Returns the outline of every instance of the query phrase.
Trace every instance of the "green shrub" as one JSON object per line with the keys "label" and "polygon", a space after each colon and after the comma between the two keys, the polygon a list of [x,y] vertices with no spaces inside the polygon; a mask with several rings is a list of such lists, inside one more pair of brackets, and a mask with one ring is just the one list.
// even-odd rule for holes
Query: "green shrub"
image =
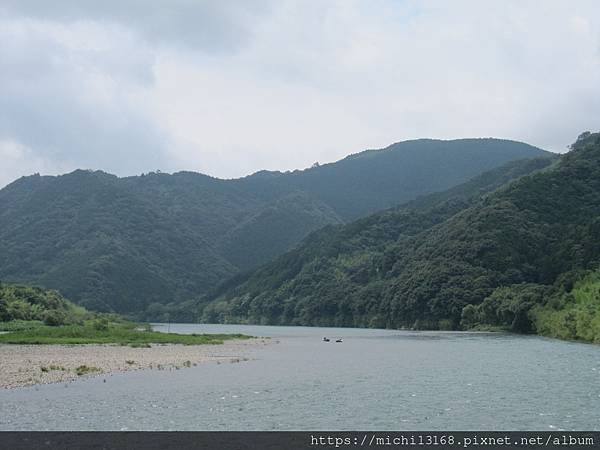
{"label": "green shrub", "polygon": [[4,298],[0,297],[0,322],[7,321],[11,320],[8,309],[8,303]]}
{"label": "green shrub", "polygon": [[573,284],[570,293],[563,290],[555,295],[549,302],[532,310],[530,315],[533,320],[538,334],[564,339],[582,340],[590,342],[600,343],[600,271],[596,271],[585,276]]}
{"label": "green shrub", "polygon": [[82,376],[88,374],[96,372],[98,372],[101,370],[98,368],[93,366],[81,365],[75,369],[75,371],[78,376]]}
{"label": "green shrub", "polygon": [[66,324],[67,320],[67,315],[63,311],[57,310],[48,310],[43,312],[42,319],[44,324],[50,326],[58,326]]}
{"label": "green shrub", "polygon": [[100,331],[105,331],[109,329],[109,322],[108,318],[104,317],[101,317],[96,319],[92,322],[92,326],[95,330]]}

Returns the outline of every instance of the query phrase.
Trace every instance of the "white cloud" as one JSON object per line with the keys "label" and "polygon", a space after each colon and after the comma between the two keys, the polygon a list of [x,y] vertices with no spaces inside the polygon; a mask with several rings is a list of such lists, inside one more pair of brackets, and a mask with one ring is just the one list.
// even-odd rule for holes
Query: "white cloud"
{"label": "white cloud", "polygon": [[92,168],[98,167],[125,173],[133,171],[156,169],[169,164],[163,156],[169,137],[131,98],[154,87],[152,68],[155,55],[124,30],[100,28],[94,23],[79,23],[69,26],[57,25],[23,19],[0,22],[0,40],[12,44],[0,47],[0,139],[11,140],[28,149],[44,161],[52,161],[55,167],[66,166]]}
{"label": "white cloud", "polygon": [[52,161],[48,161],[39,156],[30,149],[16,142],[9,140],[0,140],[0,160],[2,163],[0,166],[0,180],[4,180],[11,181],[23,174],[44,173],[59,173],[74,170],[76,167],[65,164],[58,164]]}
{"label": "white cloud", "polygon": [[[52,9],[34,1],[6,2],[0,21],[0,39],[13,44],[0,49],[0,137],[30,149],[30,153],[56,166],[100,168],[123,175],[160,168],[196,170],[222,177],[241,176],[263,168],[286,170],[337,159],[365,148],[381,147],[399,140],[421,137],[455,138],[473,136],[494,136],[521,140],[553,150],[563,150],[583,129],[600,129],[600,25],[593,19],[600,16],[600,3],[593,1],[490,1],[334,0],[330,1],[182,2],[52,2]],[[34,166],[21,165],[22,175],[34,170]]]}

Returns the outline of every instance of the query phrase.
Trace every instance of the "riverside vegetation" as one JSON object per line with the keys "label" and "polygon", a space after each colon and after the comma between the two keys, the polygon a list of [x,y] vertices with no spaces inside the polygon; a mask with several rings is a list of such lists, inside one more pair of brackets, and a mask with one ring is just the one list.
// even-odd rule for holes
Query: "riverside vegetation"
{"label": "riverside vegetation", "polygon": [[204,320],[222,322],[244,322],[270,324],[320,325],[429,329],[499,329],[600,342],[600,143],[600,133],[581,134],[571,151],[554,162],[521,163],[535,170],[515,172],[516,177],[502,175],[510,166],[494,173],[507,183],[499,189],[492,172],[444,194],[429,196],[400,208],[376,214],[348,225],[327,227],[310,235],[299,247],[258,269],[229,281],[200,302],[199,308]]}
{"label": "riverside vegetation", "polygon": [[128,345],[134,347],[145,347],[151,344],[182,344],[186,345],[209,344],[220,344],[227,340],[249,338],[240,334],[192,334],[188,335],[172,333],[153,332],[148,325],[141,325],[124,319],[117,315],[91,312],[68,301],[55,291],[27,286],[0,283],[0,331],[8,332],[0,335],[0,344],[111,344]]}

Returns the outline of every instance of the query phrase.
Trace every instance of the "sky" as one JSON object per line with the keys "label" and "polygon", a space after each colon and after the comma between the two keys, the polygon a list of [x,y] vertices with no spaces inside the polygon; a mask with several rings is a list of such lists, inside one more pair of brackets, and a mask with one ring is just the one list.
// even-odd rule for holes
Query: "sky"
{"label": "sky", "polygon": [[413,138],[499,137],[523,141],[551,151],[563,152],[583,130],[600,130],[600,4],[597,0],[413,0],[213,0],[94,0],[0,0],[0,187],[23,175],[65,173],[77,168],[98,169],[123,176],[157,171],[192,170],[223,178],[244,176],[262,169],[285,171],[337,160],[349,154]]}

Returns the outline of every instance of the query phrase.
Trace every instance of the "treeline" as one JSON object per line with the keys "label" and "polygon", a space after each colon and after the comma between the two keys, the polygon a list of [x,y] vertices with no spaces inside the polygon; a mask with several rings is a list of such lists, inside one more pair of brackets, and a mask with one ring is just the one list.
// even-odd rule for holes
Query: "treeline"
{"label": "treeline", "polygon": [[0,282],[0,322],[7,322],[16,320],[29,321],[42,321],[48,325],[61,325],[67,323],[76,317],[85,315],[85,310],[72,304],[62,297],[58,292],[29,286],[9,284]]}
{"label": "treeline", "polygon": [[542,335],[571,340],[581,340],[600,343],[600,270],[592,271],[571,272],[562,276],[552,286],[527,283],[498,288],[479,305],[468,305],[463,309],[461,325],[466,329],[492,330],[499,329],[527,333],[535,332]]}
{"label": "treeline", "polygon": [[584,303],[568,300],[578,296],[578,280],[600,267],[600,134],[584,133],[558,162],[524,176],[492,192],[498,186],[493,183],[486,188],[486,177],[471,185],[462,186],[462,194],[432,197],[404,208],[374,215],[346,226],[327,228],[311,235],[298,248],[240,280],[201,305],[204,320],[221,322],[238,321],[254,323],[432,329],[498,328],[591,340],[591,336],[563,323],[571,321],[582,323],[594,300]]}
{"label": "treeline", "polygon": [[113,314],[104,314],[87,311],[85,308],[75,305],[66,299],[56,291],[44,289],[37,287],[0,282],[0,329],[16,329],[36,325],[35,322],[50,326],[73,325],[80,325],[92,321],[95,326],[102,326],[110,321],[117,322],[124,322],[124,319]]}

